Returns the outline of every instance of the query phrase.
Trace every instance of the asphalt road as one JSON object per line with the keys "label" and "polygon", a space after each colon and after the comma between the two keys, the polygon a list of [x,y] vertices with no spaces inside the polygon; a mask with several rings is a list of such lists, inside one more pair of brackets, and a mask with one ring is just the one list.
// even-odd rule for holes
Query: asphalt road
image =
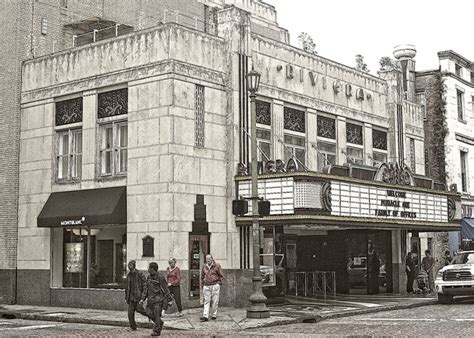
{"label": "asphalt road", "polygon": [[[312,324],[296,324],[272,327],[249,331],[233,332],[177,331],[163,330],[163,336],[167,337],[182,336],[236,336],[259,337],[277,336],[282,337],[299,337],[356,336],[360,337],[381,336],[451,336],[474,337],[474,296],[449,305],[435,305],[403,310],[387,311],[370,314],[327,320]],[[148,337],[152,331],[148,329],[139,329],[133,332],[124,327],[117,327],[94,325],[22,320],[18,319],[0,319],[0,337],[10,336],[76,337]]]}

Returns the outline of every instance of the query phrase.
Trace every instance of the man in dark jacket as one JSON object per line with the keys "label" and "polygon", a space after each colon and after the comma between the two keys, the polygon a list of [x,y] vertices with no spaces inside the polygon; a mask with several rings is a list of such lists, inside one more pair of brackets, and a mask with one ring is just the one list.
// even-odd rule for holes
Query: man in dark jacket
{"label": "man in dark jacket", "polygon": [[412,291],[413,293],[413,285],[415,277],[415,264],[411,252],[408,252],[407,256],[406,257],[406,264],[407,284],[407,292],[411,293]]}
{"label": "man in dark jacket", "polygon": [[173,302],[165,278],[158,271],[158,264],[155,262],[151,262],[148,269],[149,275],[145,282],[144,290],[140,301],[141,305],[147,299],[146,314],[155,324],[153,331],[152,336],[160,336],[163,324],[161,319],[161,315],[164,305],[169,305]]}
{"label": "man in dark jacket", "polygon": [[128,305],[128,317],[131,330],[135,331],[137,329],[137,325],[135,321],[135,311],[145,315],[144,311],[143,311],[141,306],[139,306],[139,302],[142,296],[145,280],[144,274],[136,269],[136,262],[132,259],[128,264],[129,272],[126,277],[127,281],[125,292],[125,298]]}

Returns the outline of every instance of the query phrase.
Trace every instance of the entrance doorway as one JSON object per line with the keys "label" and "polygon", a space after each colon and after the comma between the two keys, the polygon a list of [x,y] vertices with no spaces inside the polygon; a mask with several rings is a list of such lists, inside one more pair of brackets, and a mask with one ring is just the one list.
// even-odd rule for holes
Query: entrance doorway
{"label": "entrance doorway", "polygon": [[391,269],[391,239],[389,231],[378,231],[374,232],[364,231],[348,231],[346,240],[347,244],[347,274],[348,278],[349,294],[375,294],[392,292]]}
{"label": "entrance doorway", "polygon": [[190,241],[189,239],[190,249],[189,248],[190,256],[189,263],[190,285],[190,289],[189,298],[200,298],[200,273],[205,262],[205,257],[209,252],[209,235],[190,235]]}

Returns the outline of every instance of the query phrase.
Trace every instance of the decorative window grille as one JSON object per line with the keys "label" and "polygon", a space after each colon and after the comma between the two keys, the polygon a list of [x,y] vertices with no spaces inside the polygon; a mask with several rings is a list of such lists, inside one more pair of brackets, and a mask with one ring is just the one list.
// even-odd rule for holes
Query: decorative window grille
{"label": "decorative window grille", "polygon": [[347,143],[357,144],[359,145],[363,145],[363,135],[362,126],[360,125],[350,123],[346,123],[346,139]]}
{"label": "decorative window grille", "polygon": [[384,150],[387,150],[387,133],[384,131],[373,129],[372,132],[372,136],[373,148]]}
{"label": "decorative window grille", "polygon": [[68,180],[80,178],[82,173],[82,130],[78,129],[73,130],[69,130],[58,132],[57,156],[56,161],[56,174],[57,180]]}
{"label": "decorative window grille", "polygon": [[75,123],[82,122],[83,118],[83,101],[82,97],[74,99],[56,102],[55,107],[56,105],[55,120],[56,126],[58,126]]}
{"label": "decorative window grille", "polygon": [[256,119],[257,123],[270,126],[271,124],[271,104],[268,102],[256,100]]}
{"label": "decorative window grille", "polygon": [[317,121],[317,136],[332,139],[336,139],[336,126],[335,119],[319,115],[318,114]]}
{"label": "decorative window grille", "polygon": [[298,132],[305,133],[305,112],[303,111],[287,107],[285,107],[284,110],[284,129],[285,129]]}
{"label": "decorative window grille", "polygon": [[410,149],[410,167],[413,173],[417,172],[416,171],[416,163],[415,144],[415,140],[412,138],[409,139]]}
{"label": "decorative window grille", "polygon": [[422,111],[423,117],[424,118],[426,119],[426,97],[424,92],[420,93],[417,93],[415,97],[416,101],[416,103],[420,105]]}
{"label": "decorative window grille", "polygon": [[195,88],[195,145],[198,147],[204,147],[205,131],[205,118],[204,120],[205,114],[204,109],[205,105],[204,86],[196,85]]}
{"label": "decorative window grille", "polygon": [[98,94],[98,118],[102,118],[116,116],[126,114],[128,113],[128,88],[121,89],[102,93]]}
{"label": "decorative window grille", "polygon": [[121,174],[125,174],[127,170],[128,140],[128,127],[126,121],[119,121],[106,124],[100,126],[100,135],[101,139],[100,148],[100,175],[105,176],[111,176]]}
{"label": "decorative window grille", "polygon": [[142,239],[143,245],[143,253],[142,257],[154,257],[154,238],[148,235]]}

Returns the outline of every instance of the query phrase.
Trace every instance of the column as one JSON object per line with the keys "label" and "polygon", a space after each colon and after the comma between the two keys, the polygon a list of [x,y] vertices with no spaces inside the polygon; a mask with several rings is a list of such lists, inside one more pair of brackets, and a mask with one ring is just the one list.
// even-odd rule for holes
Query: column
{"label": "column", "polygon": [[83,93],[83,142],[82,173],[82,181],[84,184],[84,188],[93,188],[94,186],[95,174],[97,159],[96,160],[97,136],[96,130],[97,98],[97,90],[92,90]]}
{"label": "column", "polygon": [[337,119],[336,123],[337,133],[337,164],[340,165],[344,164],[347,160],[346,147],[346,118],[344,117],[338,116]]}
{"label": "column", "polygon": [[308,160],[307,165],[308,169],[312,171],[317,171],[317,152],[315,148],[314,148],[317,144],[317,114],[316,110],[308,108],[307,111],[307,151],[308,157],[307,155]]}
{"label": "column", "polygon": [[273,144],[273,159],[275,160],[279,159],[284,160],[284,147],[279,140],[284,141],[284,105],[283,101],[273,100],[272,122]]}
{"label": "column", "polygon": [[406,289],[407,279],[405,271],[405,263],[402,258],[402,245],[401,230],[391,230],[392,258],[392,269],[393,291],[394,294],[406,294]]}
{"label": "column", "polygon": [[372,160],[373,152],[372,131],[372,125],[368,123],[364,123],[364,164],[371,166],[373,163],[373,158]]}

